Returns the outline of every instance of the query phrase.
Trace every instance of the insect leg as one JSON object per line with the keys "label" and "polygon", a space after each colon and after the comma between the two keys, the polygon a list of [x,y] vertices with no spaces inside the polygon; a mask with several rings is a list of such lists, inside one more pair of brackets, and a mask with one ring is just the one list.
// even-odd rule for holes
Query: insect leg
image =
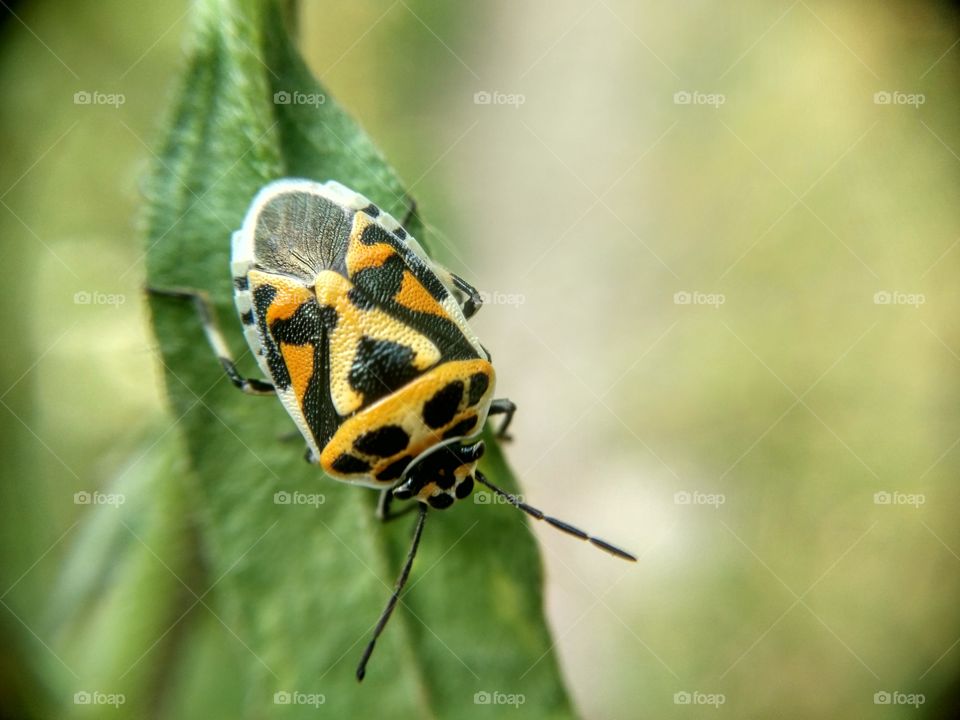
{"label": "insect leg", "polygon": [[[449,275],[451,281],[455,287],[466,295],[466,298],[461,305],[464,316],[469,319],[477,312],[483,303],[482,298],[479,293],[474,287],[458,276],[442,268],[436,268]],[[406,229],[411,221],[417,216],[417,204],[415,198],[409,198],[409,203],[407,211],[400,225]]]}
{"label": "insect leg", "polygon": [[416,216],[417,210],[417,204],[415,198],[409,198],[409,203],[407,211],[401,223],[402,227],[406,228],[411,220]]}
{"label": "insect leg", "polygon": [[469,319],[479,310],[483,303],[482,297],[475,287],[454,273],[450,273],[454,286],[465,294],[466,298],[461,306],[465,318]]}
{"label": "insect leg", "polygon": [[615,556],[629,561],[636,562],[636,556],[599,538],[593,536],[571,525],[556,518],[546,515],[541,511],[521,501],[515,496],[501,489],[493,484],[478,470],[475,474],[476,480],[513,505],[535,519],[545,521],[554,527],[573,536],[591,543],[597,547]]}
{"label": "insect leg", "polygon": [[401,592],[407,581],[420,541],[427,512],[427,506],[419,503],[419,512],[410,548],[402,570],[396,582],[394,590],[375,627],[373,635],[366,647],[356,671],[357,681],[362,681],[365,676],[367,664],[374,649],[376,642],[386,625],[397,603]]}
{"label": "insect leg", "polygon": [[191,301],[194,305],[209,344],[218,358],[226,374],[235,387],[250,395],[272,395],[276,393],[273,384],[257,379],[243,377],[237,369],[231,353],[219,328],[209,299],[204,291],[184,289],[165,289],[146,287],[147,292],[155,296],[176,298]]}
{"label": "insect leg", "polygon": [[406,507],[398,512],[391,512],[390,508],[394,497],[393,492],[393,488],[388,488],[381,491],[376,510],[376,518],[382,522],[387,522],[403,516],[414,509],[414,505],[410,505]]}
{"label": "insect leg", "polygon": [[499,429],[496,433],[496,437],[503,440],[507,440],[511,439],[507,432],[508,427],[512,420],[517,407],[511,400],[504,398],[492,400],[487,416],[501,414],[505,415],[504,421]]}

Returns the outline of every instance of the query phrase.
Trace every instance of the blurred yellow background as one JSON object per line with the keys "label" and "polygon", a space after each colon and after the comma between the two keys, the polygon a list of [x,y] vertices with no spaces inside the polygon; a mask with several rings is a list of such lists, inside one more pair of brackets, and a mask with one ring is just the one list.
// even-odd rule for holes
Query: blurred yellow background
{"label": "blurred yellow background", "polygon": [[[489,295],[473,326],[497,361],[499,391],[519,404],[508,454],[530,502],[640,553],[637,567],[607,561],[563,536],[537,526],[548,577],[547,610],[571,694],[584,717],[942,717],[954,713],[960,660],[958,483],[960,332],[958,176],[960,172],[959,24],[951,5],[920,2],[768,2],[671,4],[617,0],[454,3],[304,1],[301,46],[317,76],[378,143],[416,198],[442,260]],[[52,2],[20,2],[2,27],[0,217],[6,297],[0,445],[3,449],[3,631],[37,670],[57,665],[44,632],[48,594],[87,510],[72,499],[129,470],[169,429],[143,303],[143,245],[138,226],[143,173],[153,157],[181,57],[189,10],[184,3],[133,5],[108,0],[69,9]],[[83,93],[121,94],[123,102],[83,104]]]}

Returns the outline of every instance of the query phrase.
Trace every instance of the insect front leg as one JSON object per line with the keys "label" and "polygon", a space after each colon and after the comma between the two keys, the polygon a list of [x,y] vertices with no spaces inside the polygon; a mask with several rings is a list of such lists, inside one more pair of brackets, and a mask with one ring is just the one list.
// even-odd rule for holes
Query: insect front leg
{"label": "insect front leg", "polygon": [[507,434],[507,430],[512,420],[517,407],[515,403],[508,399],[504,398],[492,400],[488,413],[488,417],[494,415],[501,414],[505,415],[503,422],[495,435],[498,439],[505,440],[513,439]]}
{"label": "insect front leg", "polygon": [[483,303],[483,299],[477,289],[456,274],[450,273],[454,286],[466,296],[461,305],[465,318],[469,319],[478,312]]}
{"label": "insect front leg", "polygon": [[[464,299],[459,303],[464,316],[468,319],[474,315],[483,304],[483,300],[476,288],[459,276],[434,263],[435,269],[449,276],[449,280],[457,290],[464,294]],[[409,203],[407,211],[401,223],[402,228],[407,228],[409,224],[417,215],[417,204],[415,199],[409,197]]]}
{"label": "insect front leg", "polygon": [[218,358],[227,376],[235,387],[250,395],[275,395],[275,389],[271,383],[253,378],[245,378],[240,374],[227,344],[218,325],[209,299],[204,291],[189,289],[164,289],[148,287],[146,289],[149,294],[160,297],[168,297],[191,301],[194,305],[208,343]]}
{"label": "insect front leg", "polygon": [[406,228],[410,222],[417,214],[417,202],[413,197],[408,198],[409,202],[408,208],[404,217],[401,223],[402,227]]}

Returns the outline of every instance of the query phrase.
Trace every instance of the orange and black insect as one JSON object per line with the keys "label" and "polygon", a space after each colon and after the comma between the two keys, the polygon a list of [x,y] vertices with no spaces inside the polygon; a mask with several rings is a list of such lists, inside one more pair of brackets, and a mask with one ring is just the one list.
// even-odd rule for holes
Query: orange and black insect
{"label": "orange and black insect", "polygon": [[336,480],[381,489],[378,516],[390,519],[390,500],[417,500],[419,511],[411,546],[393,592],[358,665],[357,676],[361,681],[374,646],[394,608],[413,564],[428,509],[443,509],[470,495],[478,482],[527,514],[621,558],[636,561],[632,554],[542,512],[492,484],[476,467],[485,449],[479,436],[489,415],[505,415],[498,434],[504,436],[516,408],[510,400],[494,398],[495,375],[490,356],[466,322],[481,306],[481,296],[469,283],[433,262],[399,222],[359,194],[334,181],[320,183],[303,179],[280,179],[259,191],[232,243],[232,268],[236,304],[248,343],[268,381],[245,378],[239,373],[202,292],[191,290],[150,290],[157,294],[193,300],[208,339],[232,383],[248,394],[278,396],[307,443],[306,458]]}

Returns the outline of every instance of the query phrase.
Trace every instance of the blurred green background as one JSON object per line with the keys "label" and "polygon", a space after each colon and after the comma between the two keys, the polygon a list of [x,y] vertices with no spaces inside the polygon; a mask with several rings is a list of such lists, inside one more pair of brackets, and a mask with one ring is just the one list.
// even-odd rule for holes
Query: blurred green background
{"label": "blurred green background", "polygon": [[[313,70],[374,138],[417,199],[445,262],[490,295],[474,326],[497,361],[500,391],[520,405],[508,454],[531,502],[642,554],[635,568],[607,561],[565,537],[537,526],[547,572],[547,610],[570,691],[583,717],[943,717],[956,715],[960,669],[960,536],[956,469],[960,439],[960,295],[953,281],[960,266],[959,18],[953,5],[933,3],[713,2],[675,5],[617,0],[454,3],[303,1],[300,44]],[[85,665],[62,631],[64,562],[98,541],[86,528],[96,509],[73,499],[159,462],[177,435],[167,414],[143,302],[142,186],[173,91],[189,20],[186,3],[135,5],[105,0],[75,6],[39,1],[8,5],[0,45],[1,136],[0,234],[5,283],[0,432],[3,453],[0,701],[9,716],[59,717]],[[220,674],[226,693],[239,660],[215,649],[191,672]],[[227,712],[185,690],[156,713]],[[122,94],[123,104],[76,104],[77,92]],[[202,624],[213,649],[227,629]]]}

